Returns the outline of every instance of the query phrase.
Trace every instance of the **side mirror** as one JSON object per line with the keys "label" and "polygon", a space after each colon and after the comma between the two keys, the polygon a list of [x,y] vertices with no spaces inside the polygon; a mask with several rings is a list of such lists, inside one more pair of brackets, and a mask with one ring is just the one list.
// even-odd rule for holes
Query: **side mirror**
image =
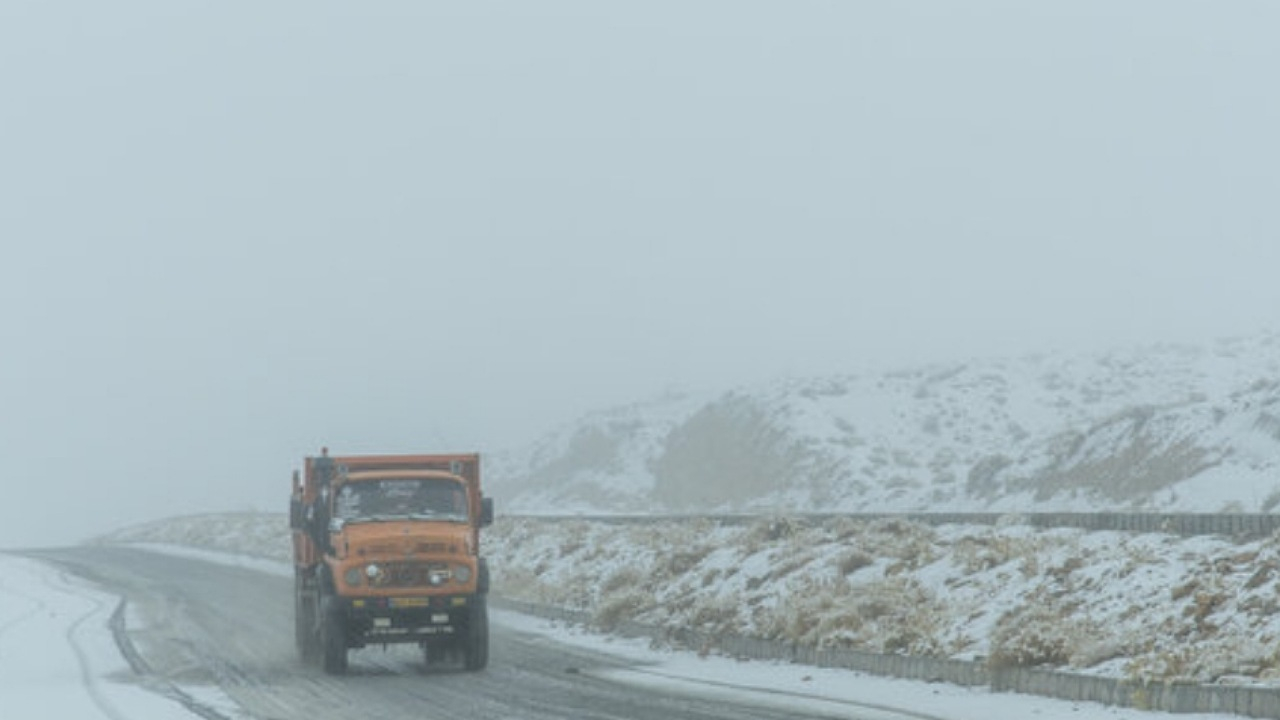
{"label": "side mirror", "polygon": [[486,527],[492,524],[494,520],[494,503],[492,498],[486,497],[481,500],[481,508],[479,522],[480,527]]}

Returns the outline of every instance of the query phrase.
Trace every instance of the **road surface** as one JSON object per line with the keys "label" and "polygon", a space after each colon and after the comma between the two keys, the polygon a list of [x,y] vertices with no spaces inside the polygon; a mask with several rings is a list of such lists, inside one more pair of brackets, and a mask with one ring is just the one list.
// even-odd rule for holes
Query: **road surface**
{"label": "road surface", "polygon": [[[129,637],[140,652],[149,674],[143,681],[159,688],[217,686],[250,717],[265,720],[348,720],[352,718],[475,719],[590,720],[775,720],[824,717],[798,707],[763,707],[725,698],[705,699],[668,689],[645,689],[607,679],[640,668],[631,660],[563,644],[494,622],[490,666],[481,673],[426,669],[415,646],[354,650],[348,676],[333,677],[298,660],[294,646],[291,579],[255,571],[122,547],[85,547],[42,552],[34,556],[66,566],[126,598],[131,605]],[[846,705],[835,717],[883,720],[888,714]],[[203,708],[207,718],[219,718],[217,712]]]}

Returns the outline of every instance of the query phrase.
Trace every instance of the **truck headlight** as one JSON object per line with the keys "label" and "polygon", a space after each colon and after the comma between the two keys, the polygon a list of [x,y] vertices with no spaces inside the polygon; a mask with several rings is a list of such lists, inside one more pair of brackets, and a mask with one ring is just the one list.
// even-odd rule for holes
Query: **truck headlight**
{"label": "truck headlight", "polygon": [[469,566],[463,565],[458,565],[453,568],[453,577],[458,583],[468,583],[472,576],[472,572]]}
{"label": "truck headlight", "polygon": [[360,585],[361,579],[361,572],[359,568],[352,567],[345,571],[344,578],[346,585],[354,587]]}

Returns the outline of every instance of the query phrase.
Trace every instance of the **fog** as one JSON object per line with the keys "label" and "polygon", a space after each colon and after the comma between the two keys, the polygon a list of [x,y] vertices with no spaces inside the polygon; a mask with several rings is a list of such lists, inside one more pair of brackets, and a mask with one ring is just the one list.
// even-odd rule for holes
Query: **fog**
{"label": "fog", "polygon": [[501,2],[55,3],[15,0],[0,4],[0,437],[7,502],[0,503],[0,548],[67,543],[139,520],[204,510],[284,509],[291,469],[324,444],[338,451],[491,451],[519,445],[585,411],[688,387],[715,388],[772,378],[1031,352],[1087,351],[1152,342],[1195,342],[1270,328],[1280,301],[1280,180],[1278,4],[1271,2]]}

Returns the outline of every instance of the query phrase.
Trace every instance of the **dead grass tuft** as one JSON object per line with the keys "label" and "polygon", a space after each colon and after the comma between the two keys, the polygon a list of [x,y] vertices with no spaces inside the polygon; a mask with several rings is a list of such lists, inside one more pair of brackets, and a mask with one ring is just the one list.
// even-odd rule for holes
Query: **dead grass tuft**
{"label": "dead grass tuft", "polygon": [[854,573],[861,569],[875,565],[875,558],[861,550],[852,550],[842,554],[836,561],[836,568],[839,575],[843,577]]}
{"label": "dead grass tuft", "polygon": [[645,592],[634,591],[614,595],[602,600],[598,606],[593,616],[593,620],[596,626],[603,630],[610,631],[618,628],[621,623],[632,620],[644,612],[653,608],[655,604],[652,594]]}
{"label": "dead grass tuft", "polygon": [[1074,651],[1069,622],[1057,609],[1034,603],[1007,614],[999,620],[992,636],[988,664],[994,668],[1023,668],[1043,666],[1057,667],[1068,664]]}

